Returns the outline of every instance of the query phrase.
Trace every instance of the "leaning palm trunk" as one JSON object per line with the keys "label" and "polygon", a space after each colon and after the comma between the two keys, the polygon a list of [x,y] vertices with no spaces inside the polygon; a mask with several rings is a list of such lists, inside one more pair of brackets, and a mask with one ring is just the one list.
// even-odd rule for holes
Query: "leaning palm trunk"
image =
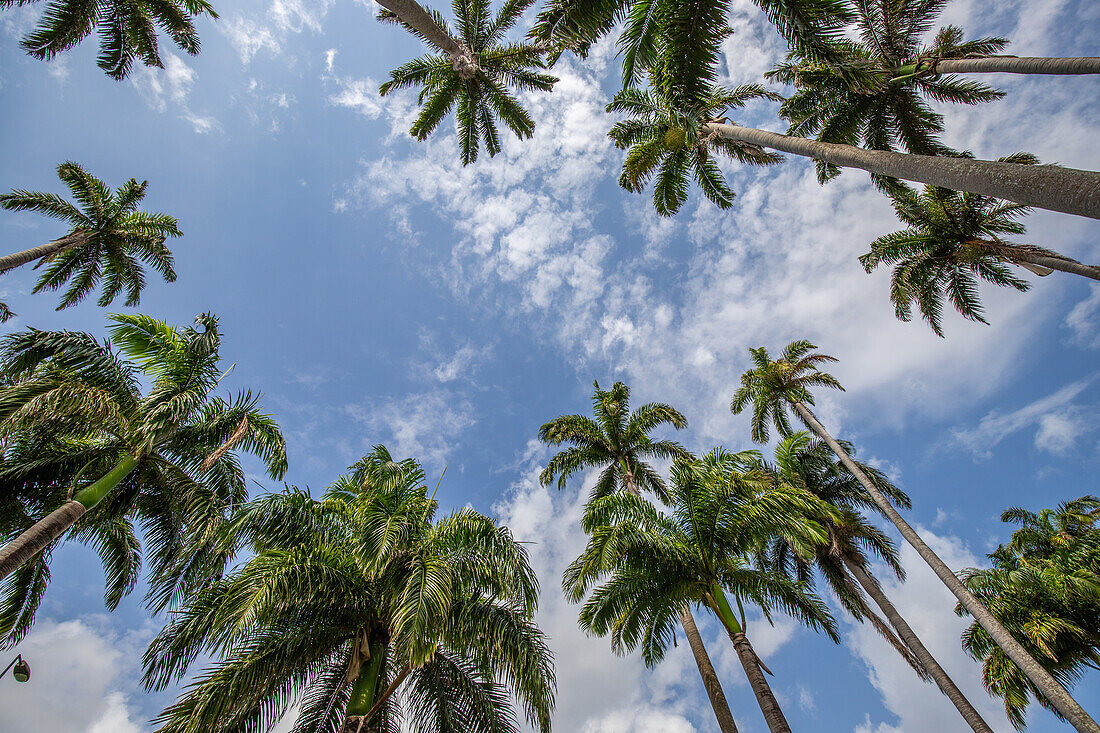
{"label": "leaning palm trunk", "polygon": [[1064,75],[1077,75],[1100,74],[1100,57],[1037,57],[990,56],[959,59],[938,59],[903,66],[895,70],[895,76],[904,77],[920,74],[926,71],[931,74],[1009,73],[1017,74]]}
{"label": "leaning palm trunk", "polygon": [[80,244],[88,238],[88,234],[81,232],[76,232],[39,246],[5,256],[0,258],[0,274],[33,261],[55,254],[68,247]]}
{"label": "leaning palm trunk", "polygon": [[1100,267],[1081,263],[1073,259],[1042,248],[1025,245],[1018,245],[981,239],[974,239],[969,242],[1005,261],[1022,266],[1040,276],[1044,276],[1055,270],[1086,277],[1100,281]]}
{"label": "leaning palm trunk", "polygon": [[106,475],[80,491],[71,499],[23,532],[0,550],[0,580],[2,580],[58,539],[89,510],[93,508],[134,470],[138,461],[132,456],[125,456]]}
{"label": "leaning palm trunk", "polygon": [[432,18],[416,0],[378,0],[379,5],[391,11],[402,21],[413,28],[450,57],[455,70],[463,79],[473,79],[479,68],[477,60],[468,48],[445,32]]}
{"label": "leaning palm trunk", "polygon": [[856,578],[860,585],[875,602],[897,632],[899,636],[913,654],[936,683],[939,688],[952,702],[975,733],[993,733],[990,727],[924,645],[919,638],[893,605],[883,591],[877,580],[870,576],[860,564],[845,556],[843,561],[851,574]]}
{"label": "leaning palm trunk", "polygon": [[1047,672],[976,598],[895,509],[862,470],[801,401],[794,400],[791,404],[808,426],[825,441],[847,469],[860,481],[879,509],[897,528],[901,534],[959,601],[964,609],[985,629],[997,644],[1064,717],[1081,733],[1100,733],[1100,727],[1057,680]]}
{"label": "leaning palm trunk", "polygon": [[992,196],[1031,206],[1100,219],[1100,172],[1046,165],[1030,165],[960,158],[906,154],[817,141],[737,125],[708,123],[708,130],[722,137],[810,158],[843,167],[858,168],[882,176],[931,184],[954,190]]}
{"label": "leaning palm trunk", "polygon": [[[722,733],[739,733],[718,677],[689,608],[685,605],[679,612],[679,617],[692,652],[718,724]],[[627,491],[634,496],[641,496],[632,475],[627,471],[624,476]]]}
{"label": "leaning palm trunk", "polygon": [[746,635],[742,632],[729,632],[730,637],[771,733],[791,733],[790,728],[763,672],[760,661]]}

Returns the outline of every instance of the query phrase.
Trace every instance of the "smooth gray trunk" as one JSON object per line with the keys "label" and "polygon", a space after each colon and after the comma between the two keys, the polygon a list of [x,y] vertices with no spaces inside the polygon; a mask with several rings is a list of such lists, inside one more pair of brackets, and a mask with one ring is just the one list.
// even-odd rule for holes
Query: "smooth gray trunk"
{"label": "smooth gray trunk", "polygon": [[729,632],[730,637],[771,733],[792,733],[790,728],[760,666],[759,660],[746,635],[742,632]]}
{"label": "smooth gray trunk", "polygon": [[23,532],[0,550],[0,579],[5,578],[24,564],[33,558],[57,539],[75,523],[87,510],[79,501],[69,500]]}
{"label": "smooth gray trunk", "polygon": [[1065,718],[1081,733],[1100,733],[1100,727],[1057,680],[1042,667],[981,603],[912,528],[804,404],[793,400],[792,405],[808,426],[827,443],[843,464],[861,483],[880,510],[897,528],[901,534],[959,601],[964,609],[982,626],[996,643]]}
{"label": "smooth gray trunk", "polygon": [[391,11],[405,23],[414,28],[451,58],[453,66],[462,78],[467,79],[473,78],[478,69],[478,65],[470,50],[448,34],[438,25],[419,3],[414,0],[378,0],[379,5]]}
{"label": "smooth gray trunk", "polygon": [[720,729],[724,733],[739,733],[729,707],[715,670],[711,662],[689,608],[685,606],[680,612],[679,616],[709,699]]}
{"label": "smooth gray trunk", "polygon": [[870,576],[860,564],[845,556],[843,560],[847,568],[881,610],[902,640],[927,671],[939,688],[952,702],[975,733],[993,733],[990,727],[955,684],[886,596],[877,580]]}
{"label": "smooth gray trunk", "polygon": [[1100,57],[1070,57],[1056,58],[1034,57],[992,56],[986,57],[963,59],[943,59],[936,62],[935,68],[938,73],[1002,73],[1025,74],[1070,75],[1100,74]]}
{"label": "smooth gray trunk", "polygon": [[1051,269],[1082,276],[1096,280],[1100,280],[1100,267],[1084,264],[1068,258],[1041,255],[1024,252],[1013,256],[1013,259]]}
{"label": "smooth gray trunk", "polygon": [[87,233],[77,232],[39,246],[5,256],[0,258],[0,274],[7,271],[28,263],[56,253],[67,247],[75,245],[85,241],[88,237]]}
{"label": "smooth gray trunk", "polygon": [[1100,173],[1050,165],[1030,165],[960,158],[906,154],[817,141],[736,125],[708,123],[707,127],[722,137],[827,162],[837,166],[862,169],[878,175],[935,185],[951,189],[996,197],[1031,206],[1100,219]]}

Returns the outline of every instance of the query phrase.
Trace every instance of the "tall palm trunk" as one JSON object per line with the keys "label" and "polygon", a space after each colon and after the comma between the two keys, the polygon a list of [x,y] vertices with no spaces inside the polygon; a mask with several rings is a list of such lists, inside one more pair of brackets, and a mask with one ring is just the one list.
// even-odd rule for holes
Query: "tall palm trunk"
{"label": "tall palm trunk", "polygon": [[725,627],[736,652],[771,733],[791,733],[791,730],[764,674],[763,665],[748,639],[744,629],[735,616],[721,587],[715,583],[707,599],[715,613]]}
{"label": "tall palm trunk", "polygon": [[0,580],[5,578],[56,540],[89,510],[93,508],[134,470],[138,462],[137,458],[128,455],[121,460],[105,475],[95,482],[76,493],[74,497],[24,531],[0,550]]}
{"label": "tall palm trunk", "polygon": [[353,650],[349,664],[348,678],[351,683],[351,691],[345,713],[343,733],[358,733],[365,728],[369,731],[368,716],[376,711],[375,702],[384,680],[384,664],[386,653],[386,643],[379,639],[369,641],[364,637],[354,640],[360,647]]}
{"label": "tall palm trunk", "polygon": [[1100,74],[1100,57],[1037,57],[990,56],[959,59],[941,59],[921,64],[922,68],[918,68],[918,64],[911,64],[900,67],[894,71],[896,77],[914,76],[925,71],[935,74],[1003,73],[1053,75],[1077,75]]}
{"label": "tall palm trunk", "polygon": [[1087,265],[1059,254],[1026,245],[1016,245],[1003,242],[980,239],[973,239],[968,242],[1006,261],[1023,266],[1041,276],[1046,276],[1052,269],[1086,277],[1100,281],[1100,266]]}
{"label": "tall palm trunk", "polygon": [[469,49],[444,31],[416,0],[378,0],[379,4],[392,12],[408,25],[414,28],[433,44],[443,51],[451,58],[454,69],[463,79],[472,79],[479,69],[478,62]]}
{"label": "tall palm trunk", "polygon": [[897,528],[902,535],[960,602],[962,606],[987,632],[997,644],[1066,719],[1081,733],[1100,733],[1100,727],[1057,680],[1051,676],[995,618],[920,537],[803,403],[796,400],[791,404],[811,429],[828,444],[844,465],[860,482],[870,495],[877,506]]}
{"label": "tall palm trunk", "polygon": [[993,733],[990,727],[924,645],[912,629],[886,596],[877,580],[870,576],[862,566],[846,555],[842,558],[845,565],[861,586],[875,602],[895,629],[902,640],[931,676],[939,688],[952,702],[975,733]]}
{"label": "tall palm trunk", "polygon": [[1100,219],[1100,173],[1049,165],[1031,165],[949,157],[906,154],[817,141],[736,125],[708,123],[706,128],[722,137],[818,160],[842,167],[859,168],[878,175],[931,184],[954,190],[992,196],[1031,206]]}
{"label": "tall palm trunk", "polygon": [[[686,604],[679,612],[679,617],[694,657],[717,722],[722,733],[739,733],[716,672],[689,608]],[[640,497],[640,493],[628,466],[623,473],[626,489],[631,495]]]}
{"label": "tall palm trunk", "polygon": [[42,245],[8,255],[0,258],[0,274],[7,271],[28,263],[56,253],[70,246],[77,245],[88,239],[89,235],[83,232],[75,232]]}

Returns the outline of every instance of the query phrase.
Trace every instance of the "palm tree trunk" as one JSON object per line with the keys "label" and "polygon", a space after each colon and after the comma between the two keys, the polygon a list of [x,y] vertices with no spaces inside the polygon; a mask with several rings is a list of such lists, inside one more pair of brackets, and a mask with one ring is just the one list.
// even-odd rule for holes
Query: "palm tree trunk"
{"label": "palm tree trunk", "polygon": [[[1096,280],[1100,280],[1100,267],[1092,265],[1087,265],[1067,257],[1048,251],[1043,251],[1024,245],[1015,245],[1002,242],[979,239],[971,240],[982,248],[992,252],[999,257],[1009,262],[1022,265],[1026,263],[1050,270],[1055,270],[1082,276]],[[1042,276],[1050,272],[1031,270]]]}
{"label": "palm tree trunk", "polygon": [[955,190],[997,197],[1030,206],[1100,219],[1100,173],[1049,165],[1030,165],[960,158],[906,154],[817,141],[736,125],[707,123],[708,129],[725,138],[815,159],[839,166],[862,169],[878,175],[936,185]]}
{"label": "palm tree trunk", "polygon": [[[679,612],[679,617],[692,652],[718,724],[722,733],[737,733],[737,727],[713,665],[689,608],[686,604]],[[640,492],[628,468],[623,474],[627,492],[636,497],[640,497]]]}
{"label": "palm tree trunk", "polygon": [[[374,703],[383,679],[382,675],[386,653],[386,644],[380,640],[374,640],[366,647],[370,656],[360,665],[360,655],[358,650],[353,651],[348,674],[351,684],[351,692],[346,709],[343,729],[344,733],[358,733],[366,726],[368,714],[375,712]],[[361,643],[358,637],[355,643]]]}
{"label": "palm tree trunk", "polygon": [[886,596],[877,580],[870,576],[861,565],[845,555],[842,560],[849,571],[878,606],[894,628],[902,640],[932,677],[941,691],[949,698],[975,733],[993,733],[990,727],[955,684]]}
{"label": "palm tree trunk", "polygon": [[689,608],[685,606],[680,612],[679,617],[692,652],[709,699],[720,729],[721,733],[739,733],[718,678]]}
{"label": "palm tree trunk", "polygon": [[472,79],[479,68],[476,60],[467,48],[443,30],[416,0],[378,0],[379,4],[392,12],[408,25],[415,29],[450,57],[453,65],[459,76],[465,79]]}
{"label": "palm tree trunk", "polygon": [[133,471],[138,461],[134,456],[127,456],[121,460],[105,475],[79,492],[71,499],[23,532],[0,550],[0,580],[5,578],[56,540],[90,509],[94,507],[127,476]]}
{"label": "palm tree trunk", "polygon": [[42,245],[8,255],[0,258],[0,274],[17,267],[53,254],[73,245],[79,244],[87,239],[88,235],[82,232],[77,232],[65,236]]}
{"label": "palm tree trunk", "polygon": [[791,404],[808,426],[827,443],[843,464],[860,482],[870,495],[877,506],[955,596],[966,611],[978,621],[996,643],[1065,718],[1081,733],[1100,733],[1100,727],[1057,680],[1048,673],[976,598],[895,509],[861,469],[802,402],[796,400]]}
{"label": "palm tree trunk", "polygon": [[[1055,75],[1077,75],[1100,74],[1100,57],[1037,57],[989,56],[960,59],[940,59],[926,64],[928,71],[938,74],[1001,73]],[[895,76],[916,75],[924,70],[917,68],[917,64],[909,64],[895,70]]]}

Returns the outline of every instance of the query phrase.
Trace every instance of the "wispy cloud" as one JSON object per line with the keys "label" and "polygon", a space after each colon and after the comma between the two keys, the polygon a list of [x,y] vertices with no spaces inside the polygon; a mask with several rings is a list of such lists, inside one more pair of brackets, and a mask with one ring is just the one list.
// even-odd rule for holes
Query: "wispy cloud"
{"label": "wispy cloud", "polygon": [[193,68],[176,54],[169,52],[163,55],[165,64],[163,70],[142,65],[136,66],[130,77],[130,83],[134,86],[150,108],[159,113],[164,113],[171,109],[181,118],[190,123],[196,133],[204,134],[221,129],[217,119],[209,115],[195,113],[191,107],[189,98],[197,76]]}

